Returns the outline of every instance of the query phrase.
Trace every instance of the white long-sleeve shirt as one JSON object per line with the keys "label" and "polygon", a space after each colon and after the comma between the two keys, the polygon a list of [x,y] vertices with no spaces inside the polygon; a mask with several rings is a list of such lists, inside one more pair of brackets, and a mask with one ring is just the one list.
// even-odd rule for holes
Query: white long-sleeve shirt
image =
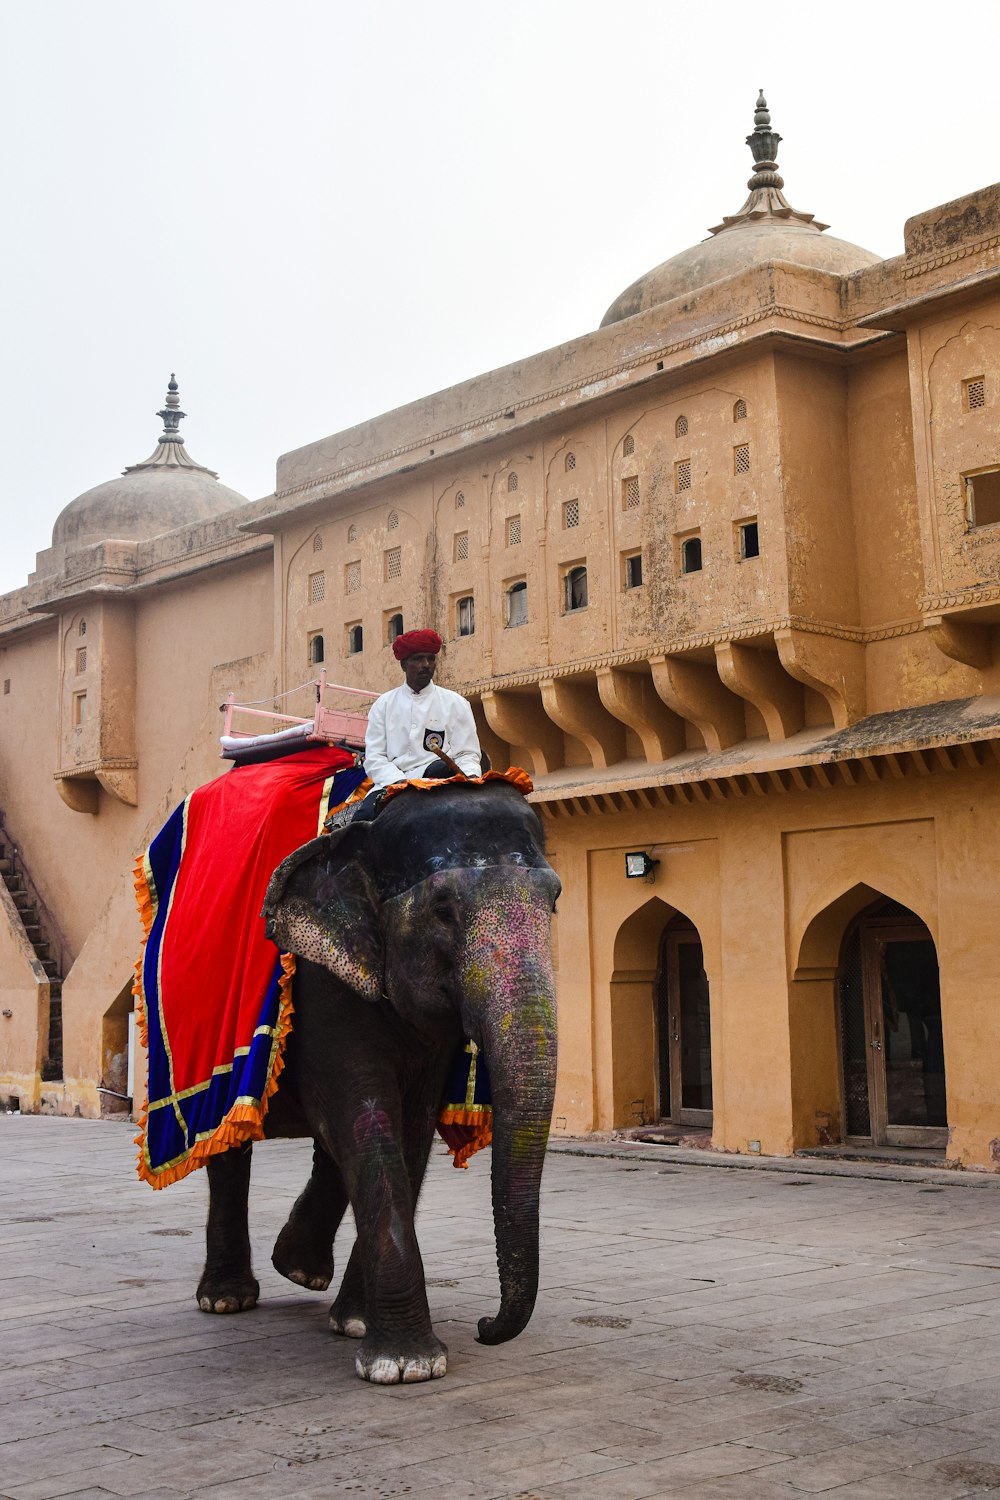
{"label": "white long-sleeve shirt", "polygon": [[427,743],[435,733],[443,736],[443,748],[465,774],[477,777],[481,775],[480,745],[471,707],[464,697],[432,682],[417,694],[406,683],[381,695],[372,706],[368,718],[364,762],[365,770],[377,790],[396,782],[419,776],[430,762],[438,757],[440,751]]}

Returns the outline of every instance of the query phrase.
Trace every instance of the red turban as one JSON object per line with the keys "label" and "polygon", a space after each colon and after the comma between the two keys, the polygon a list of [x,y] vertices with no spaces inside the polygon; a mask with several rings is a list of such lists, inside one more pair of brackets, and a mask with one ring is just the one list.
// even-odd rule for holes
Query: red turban
{"label": "red turban", "polygon": [[419,629],[403,633],[396,637],[392,643],[392,651],[398,661],[403,662],[409,657],[418,654],[436,654],[441,650],[443,643],[442,638],[432,629]]}

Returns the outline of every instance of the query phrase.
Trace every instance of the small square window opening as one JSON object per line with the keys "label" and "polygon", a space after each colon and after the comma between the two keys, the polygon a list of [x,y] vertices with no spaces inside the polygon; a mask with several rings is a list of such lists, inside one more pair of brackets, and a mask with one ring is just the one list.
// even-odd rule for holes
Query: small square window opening
{"label": "small square window opening", "polygon": [[564,576],[564,608],[567,613],[586,608],[588,604],[588,590],[587,569],[585,565],[580,565],[569,569]]}
{"label": "small square window opening", "polygon": [[626,590],[634,589],[642,586],[643,580],[642,553],[635,553],[624,556],[624,586]]}
{"label": "small square window opening", "polygon": [[508,628],[512,628],[523,625],[528,622],[527,597],[527,582],[520,581],[508,587],[505,597],[505,623]]}
{"label": "small square window opening", "polygon": [[323,663],[325,658],[325,651],[324,638],[321,633],[316,633],[309,637],[309,660],[311,665],[319,665]]}
{"label": "small square window opening", "polygon": [[689,537],[682,542],[680,552],[681,573],[685,575],[694,573],[702,570],[702,545],[700,537]]}
{"label": "small square window opening", "polygon": [[460,637],[472,636],[475,632],[475,612],[473,596],[465,596],[456,601],[456,634]]}
{"label": "small square window opening", "polygon": [[363,650],[363,626],[359,621],[346,626],[346,649],[348,655],[360,654]]}
{"label": "small square window opening", "polygon": [[747,521],[739,524],[739,557],[744,560],[758,557],[760,552],[758,522],[754,521]]}
{"label": "small square window opening", "polygon": [[970,527],[978,527],[1000,523],[1000,468],[988,471],[965,477],[967,503],[968,523]]}
{"label": "small square window opening", "polygon": [[966,411],[976,411],[984,408],[986,404],[985,389],[985,377],[981,375],[963,382],[963,393],[964,399],[963,404]]}

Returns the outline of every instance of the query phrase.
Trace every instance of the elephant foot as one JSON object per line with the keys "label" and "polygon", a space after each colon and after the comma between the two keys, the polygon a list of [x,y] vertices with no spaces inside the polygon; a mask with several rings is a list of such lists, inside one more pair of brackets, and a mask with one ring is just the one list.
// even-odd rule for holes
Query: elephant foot
{"label": "elephant foot", "polygon": [[300,1221],[289,1219],[278,1236],[271,1257],[273,1267],[282,1275],[297,1285],[313,1290],[323,1291],[327,1289],[333,1277],[334,1265],[331,1243],[319,1244]]}
{"label": "elephant foot", "polygon": [[447,1348],[432,1335],[421,1348],[403,1351],[390,1347],[389,1341],[381,1339],[376,1342],[367,1340],[362,1344],[355,1361],[356,1372],[360,1378],[378,1384],[416,1383],[441,1378],[447,1373]]}
{"label": "elephant foot", "polygon": [[344,1311],[339,1308],[339,1303],[335,1303],[329,1313],[329,1326],[333,1332],[355,1339],[364,1338],[367,1331],[367,1324],[363,1315],[357,1312]]}
{"label": "elephant foot", "polygon": [[236,1313],[253,1309],[257,1305],[259,1294],[259,1284],[250,1272],[228,1277],[203,1275],[196,1293],[197,1304],[202,1312],[220,1314]]}

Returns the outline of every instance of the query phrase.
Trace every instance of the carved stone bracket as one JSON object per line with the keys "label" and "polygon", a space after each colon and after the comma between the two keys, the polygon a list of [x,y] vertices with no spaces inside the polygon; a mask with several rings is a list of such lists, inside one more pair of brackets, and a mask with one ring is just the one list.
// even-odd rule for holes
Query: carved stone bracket
{"label": "carved stone bracket", "polygon": [[773,743],[790,737],[803,727],[804,713],[801,684],[789,676],[774,653],[729,641],[715,646],[716,661],[721,681],[734,693],[754,706],[763,718],[769,740]]}
{"label": "carved stone bracket", "polygon": [[497,736],[508,745],[526,749],[531,756],[533,773],[537,776],[547,774],[561,768],[565,760],[562,734],[544,710],[537,693],[486,690],[482,695],[482,708],[488,725]]}
{"label": "carved stone bracket", "polygon": [[651,679],[643,673],[635,673],[608,666],[598,671],[596,680],[600,699],[606,710],[640,737],[647,762],[654,763],[667,760],[685,749],[683,721],[667,707],[656,691]]}
{"label": "carved stone bracket", "polygon": [[95,815],[99,812],[99,784],[95,777],[56,777],[57,791],[66,805],[73,811]]}
{"label": "carved stone bracket", "polygon": [[625,759],[625,731],[622,722],[611,715],[603,705],[594,682],[571,678],[542,680],[541,685],[542,703],[546,714],[558,728],[581,741],[590,755],[595,768],[603,768]]}
{"label": "carved stone bracket", "polygon": [[945,656],[969,666],[980,669],[989,667],[993,660],[993,650],[991,628],[988,624],[979,624],[947,616],[925,616],[925,625],[935,645]]}
{"label": "carved stone bracket", "polygon": [[829,703],[835,729],[843,729],[864,717],[866,710],[866,694],[864,646],[858,642],[807,633],[794,628],[783,628],[775,631],[774,636],[782,666],[792,677],[820,693]]}
{"label": "carved stone bracket", "polygon": [[653,682],[659,696],[674,713],[694,724],[701,734],[708,750],[719,751],[739,742],[745,737],[745,717],[742,702],[721,681],[715,667],[678,656],[662,655],[650,659]]}

